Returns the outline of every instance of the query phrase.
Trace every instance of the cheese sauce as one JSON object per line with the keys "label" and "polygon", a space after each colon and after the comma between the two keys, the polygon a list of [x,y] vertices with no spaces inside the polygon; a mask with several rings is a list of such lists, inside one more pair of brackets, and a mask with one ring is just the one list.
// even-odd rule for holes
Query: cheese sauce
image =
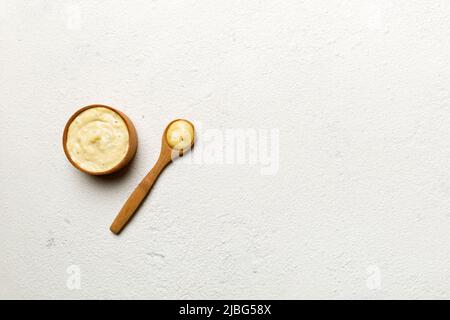
{"label": "cheese sauce", "polygon": [[127,126],[121,116],[112,110],[104,107],[95,107],[86,110],[79,114],[71,123],[68,130],[66,147],[73,161],[80,167],[85,170],[98,173],[112,169],[122,161],[126,155],[129,147],[129,134]]}
{"label": "cheese sauce", "polygon": [[171,148],[178,150],[186,149],[190,147],[194,139],[194,129],[190,123],[184,120],[177,120],[170,125],[167,132],[167,141]]}

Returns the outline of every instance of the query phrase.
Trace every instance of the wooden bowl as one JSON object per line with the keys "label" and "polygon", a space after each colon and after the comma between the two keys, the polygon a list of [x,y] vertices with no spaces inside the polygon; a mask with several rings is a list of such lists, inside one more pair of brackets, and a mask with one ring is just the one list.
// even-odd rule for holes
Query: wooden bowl
{"label": "wooden bowl", "polygon": [[[63,135],[63,144],[64,152],[67,158],[74,167],[83,172],[88,174],[97,176],[110,174],[118,171],[123,168],[128,164],[129,164],[136,154],[138,141],[137,137],[137,133],[135,127],[130,119],[122,112],[112,107],[104,105],[98,104],[94,104],[82,108],[73,114],[68,121],[65,127]],[[129,136],[128,149],[126,154],[120,163],[114,167],[106,171],[98,172],[94,172],[84,169],[74,162],[67,148],[67,143],[68,131],[71,124],[76,117],[86,110],[97,107],[101,107],[109,109],[118,114],[122,118],[125,123],[128,130]]]}

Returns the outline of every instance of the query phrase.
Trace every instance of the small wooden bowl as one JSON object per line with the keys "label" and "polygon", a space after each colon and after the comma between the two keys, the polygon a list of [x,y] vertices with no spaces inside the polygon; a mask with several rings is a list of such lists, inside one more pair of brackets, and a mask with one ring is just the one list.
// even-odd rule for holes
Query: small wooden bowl
{"label": "small wooden bowl", "polygon": [[[134,125],[132,122],[125,114],[118,110],[109,106],[98,104],[94,104],[82,108],[73,114],[66,124],[63,135],[63,144],[64,152],[67,158],[74,167],[83,172],[88,174],[97,176],[110,174],[118,171],[126,166],[134,157],[136,153],[138,141],[137,137],[137,133]],[[67,148],[67,141],[68,131],[71,124],[76,117],[86,110],[91,108],[95,108],[97,107],[101,107],[109,109],[118,114],[124,121],[128,130],[129,136],[128,150],[125,156],[119,164],[112,168],[106,171],[100,172],[92,172],[82,168],[77,164],[73,161]]]}

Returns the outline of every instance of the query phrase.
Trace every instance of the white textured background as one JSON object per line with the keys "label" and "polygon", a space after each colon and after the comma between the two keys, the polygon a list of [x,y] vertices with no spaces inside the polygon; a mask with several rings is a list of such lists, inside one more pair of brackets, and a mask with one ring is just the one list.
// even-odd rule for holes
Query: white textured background
{"label": "white textured background", "polygon": [[[0,0],[0,298],[450,298],[450,1],[439,1],[316,1],[34,1]],[[164,172],[142,209],[119,238],[107,229],[128,195],[157,159],[163,127],[171,120],[182,116],[202,123],[204,128],[271,128],[280,129],[279,170],[275,176],[262,176],[257,165],[184,165],[182,160]],[[126,173],[112,178],[93,178],[77,172],[64,157],[60,141],[65,122],[77,108],[93,103],[109,104],[125,111],[135,123],[141,138],[137,158]],[[67,267],[75,265],[81,269],[81,289],[69,291]]]}

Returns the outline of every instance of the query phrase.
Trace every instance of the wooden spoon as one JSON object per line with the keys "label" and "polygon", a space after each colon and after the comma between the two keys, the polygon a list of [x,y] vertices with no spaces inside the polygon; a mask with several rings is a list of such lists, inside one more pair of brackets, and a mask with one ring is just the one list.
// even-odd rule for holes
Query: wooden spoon
{"label": "wooden spoon", "polygon": [[[182,119],[178,119],[171,122],[166,128],[162,137],[162,145],[159,159],[151,170],[141,182],[130,196],[115,219],[110,228],[111,231],[115,234],[119,234],[130,220],[131,219],[142,202],[146,197],[152,188],[155,182],[161,173],[166,167],[170,163],[177,158],[183,156],[184,153],[188,151],[193,147],[195,138],[194,127],[191,122]],[[183,141],[186,143],[181,143],[177,146],[169,143],[167,135],[169,129],[176,121],[178,125],[183,122],[191,127],[192,136],[186,137],[190,140]]]}

